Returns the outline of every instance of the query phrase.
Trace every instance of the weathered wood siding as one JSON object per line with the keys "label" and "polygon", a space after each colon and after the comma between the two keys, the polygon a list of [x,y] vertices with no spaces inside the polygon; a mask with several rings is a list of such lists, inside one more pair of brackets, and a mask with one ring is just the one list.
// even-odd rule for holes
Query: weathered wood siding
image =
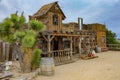
{"label": "weathered wood siding", "polygon": [[96,38],[98,46],[102,47],[106,47],[106,26],[102,24],[94,23],[96,24],[84,24],[82,29],[85,30],[90,30],[97,31],[97,35]]}

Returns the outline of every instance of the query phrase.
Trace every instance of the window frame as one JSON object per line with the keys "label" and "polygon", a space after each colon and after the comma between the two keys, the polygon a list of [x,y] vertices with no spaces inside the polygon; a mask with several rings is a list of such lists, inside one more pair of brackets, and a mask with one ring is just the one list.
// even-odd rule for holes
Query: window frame
{"label": "window frame", "polygon": [[53,23],[52,21],[53,25],[58,26],[59,22],[59,16],[56,14],[55,13],[52,17],[53,19]]}

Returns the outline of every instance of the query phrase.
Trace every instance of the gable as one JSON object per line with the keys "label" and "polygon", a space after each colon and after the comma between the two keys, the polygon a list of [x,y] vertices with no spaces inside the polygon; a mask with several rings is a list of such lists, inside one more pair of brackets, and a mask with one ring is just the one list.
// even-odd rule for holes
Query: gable
{"label": "gable", "polygon": [[60,7],[58,6],[60,5],[55,4],[55,5],[51,7],[49,11],[54,13],[58,13],[62,15],[64,17],[66,16],[64,15],[63,14],[63,13]]}
{"label": "gable", "polygon": [[62,19],[65,19],[66,17],[61,9],[58,4],[58,2],[52,2],[54,3],[47,4],[41,7],[33,16],[34,17],[38,17],[42,16],[46,14],[50,11],[52,11],[56,10],[60,13],[62,14]]}

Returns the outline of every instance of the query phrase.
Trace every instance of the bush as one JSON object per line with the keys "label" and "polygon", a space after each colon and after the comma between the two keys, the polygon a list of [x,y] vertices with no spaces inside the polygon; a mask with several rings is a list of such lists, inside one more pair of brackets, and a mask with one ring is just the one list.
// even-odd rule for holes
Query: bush
{"label": "bush", "polygon": [[36,49],[33,51],[32,62],[31,60],[32,68],[33,69],[35,69],[39,67],[41,56],[40,56],[42,51],[40,49]]}

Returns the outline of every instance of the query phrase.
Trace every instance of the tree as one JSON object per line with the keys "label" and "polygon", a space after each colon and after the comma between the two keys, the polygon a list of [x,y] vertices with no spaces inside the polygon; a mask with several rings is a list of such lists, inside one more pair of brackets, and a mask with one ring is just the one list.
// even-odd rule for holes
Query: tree
{"label": "tree", "polygon": [[106,43],[109,44],[116,44],[120,43],[116,41],[116,36],[117,38],[116,34],[117,33],[115,33],[110,30],[106,29]]}
{"label": "tree", "polygon": [[23,60],[24,68],[26,69],[23,69],[23,72],[30,72],[31,70],[31,64],[33,52],[35,48],[34,47],[38,39],[37,38],[38,33],[39,31],[44,29],[44,25],[42,24],[43,23],[36,20],[33,20],[28,23],[29,24],[28,27],[29,27],[28,29],[24,29],[25,19],[24,15],[23,17],[23,12],[21,16],[18,16],[17,13],[15,14],[13,14],[9,17],[11,18],[7,18],[1,23],[0,24],[0,30],[2,31],[0,37],[6,41],[8,41],[12,43],[15,40],[19,42],[20,44],[20,48],[23,53],[24,53]]}
{"label": "tree", "polygon": [[9,18],[5,18],[3,22],[4,23],[0,23],[0,27],[1,31],[0,30],[1,35],[0,33],[0,38],[4,40],[9,42],[10,40],[10,36],[11,38],[12,33],[11,29],[13,25],[13,23]]}
{"label": "tree", "polygon": [[24,24],[25,24],[25,20],[26,21],[24,16],[23,15],[19,16],[16,14],[18,13],[14,14],[11,14],[10,18],[5,18],[1,24],[0,22],[0,28],[1,32],[0,30],[1,35],[0,33],[0,38],[4,40],[4,41],[11,42],[13,41],[13,34],[14,34],[16,30],[18,30],[22,29]]}
{"label": "tree", "polygon": [[[36,58],[32,58],[32,56],[34,56],[34,54],[37,54],[38,55],[39,50],[38,52],[33,54],[34,49],[35,49],[34,46],[35,46],[38,39],[37,38],[38,32],[41,30],[43,30],[44,26],[42,23],[36,20],[32,20],[28,23],[29,25],[29,29],[25,30],[23,31],[25,32],[16,32],[14,35],[14,39],[18,40],[20,42],[21,46],[20,46],[24,54],[24,60],[23,61],[25,69],[24,68],[25,71],[23,72],[30,72],[31,71],[31,67],[33,67],[35,66],[30,64],[32,63],[30,62],[32,62],[33,65],[33,63],[34,61],[35,63],[35,60],[32,60]],[[40,62],[38,60],[40,59],[36,59],[36,61],[36,62]],[[40,54],[38,57],[40,58]]]}

